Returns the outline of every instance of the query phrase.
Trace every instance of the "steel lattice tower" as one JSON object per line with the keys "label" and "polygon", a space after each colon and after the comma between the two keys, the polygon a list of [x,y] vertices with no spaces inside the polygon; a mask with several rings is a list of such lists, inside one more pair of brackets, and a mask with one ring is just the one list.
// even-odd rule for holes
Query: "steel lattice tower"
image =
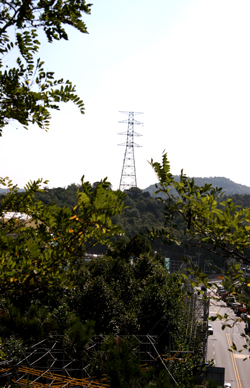
{"label": "steel lattice tower", "polygon": [[121,123],[128,123],[127,132],[118,133],[127,136],[126,143],[118,144],[126,147],[124,155],[123,164],[120,182],[119,189],[122,190],[126,190],[132,187],[137,187],[136,173],[135,164],[134,151],[134,147],[142,147],[134,142],[134,136],[143,136],[135,132],[134,131],[134,125],[138,125],[142,124],[142,123],[134,119],[134,116],[138,114],[144,114],[141,112],[131,112],[121,111],[119,112],[128,115],[128,119],[118,122]]}

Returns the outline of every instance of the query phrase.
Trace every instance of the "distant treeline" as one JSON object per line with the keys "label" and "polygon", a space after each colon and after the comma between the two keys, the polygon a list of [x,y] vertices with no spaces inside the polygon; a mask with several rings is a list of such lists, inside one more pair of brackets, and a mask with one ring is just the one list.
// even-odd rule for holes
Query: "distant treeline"
{"label": "distant treeline", "polygon": [[[164,206],[160,199],[153,196],[148,192],[135,187],[134,187],[126,191],[125,206],[124,215],[116,216],[113,221],[120,224],[130,237],[137,233],[145,232],[147,228],[160,228],[164,227],[165,218],[164,217]],[[43,192],[36,193],[36,197],[44,203],[48,204],[52,202],[57,204],[60,207],[66,207],[73,208],[77,202],[77,191],[81,186],[76,184],[72,184],[65,188],[60,187],[51,189],[48,188]],[[231,198],[233,202],[243,207],[250,207],[250,194],[235,194],[231,195],[223,195],[222,200]],[[178,225],[182,228],[182,223],[179,219]]]}
{"label": "distant treeline", "polygon": [[[134,187],[126,191],[127,195],[125,199],[125,207],[124,214],[114,217],[113,221],[123,227],[129,237],[131,237],[137,233],[145,232],[147,228],[158,227],[164,227],[164,206],[160,200],[151,196],[148,192],[144,192],[138,188]],[[72,184],[66,188],[60,188],[47,189],[43,192],[36,193],[36,198],[47,204],[52,202],[57,204],[58,206],[63,207],[63,206],[73,208],[77,202],[77,190],[81,187],[75,184]]]}
{"label": "distant treeline", "polygon": [[[135,187],[134,187],[126,191],[125,206],[124,214],[115,217],[113,221],[123,227],[129,237],[131,237],[137,233],[145,233],[146,230],[152,228],[163,228],[165,220],[164,215],[164,206],[160,199],[153,196],[148,192]],[[80,189],[80,185],[72,184],[65,188],[60,187],[51,189],[46,188],[44,192],[40,192],[36,193],[36,198],[46,204],[55,203],[60,207],[66,207],[73,208],[77,202],[77,190]],[[224,195],[222,199],[232,198],[233,202],[243,207],[250,207],[250,194],[233,194],[232,196]],[[177,220],[179,230],[183,230],[184,226],[181,220]],[[0,199],[6,194],[0,194]]]}
{"label": "distant treeline", "polygon": [[[145,233],[153,228],[159,228],[161,229],[165,227],[164,206],[162,202],[159,198],[152,197],[149,192],[144,191],[138,188],[134,187],[126,191],[125,206],[124,214],[114,217],[113,222],[121,226],[125,231],[127,236],[131,237],[139,233]],[[215,263],[218,267],[223,268],[224,264],[224,259],[216,255],[212,255],[208,252],[204,250],[197,251],[197,249],[188,249],[184,246],[172,245],[167,245],[158,240],[152,243],[153,249],[162,253],[166,257],[170,257],[172,261],[178,261],[186,255],[192,255],[200,253],[201,262],[205,269],[206,263]],[[80,186],[72,184],[66,188],[47,189],[45,193],[37,193],[37,198],[46,203],[54,202],[61,206],[75,207],[76,203],[77,190]],[[223,195],[223,199],[232,198],[233,202],[244,207],[250,207],[250,194],[236,194],[228,196]],[[178,227],[176,231],[176,236],[182,241],[188,243],[187,238],[184,232],[184,224],[179,217],[176,221]],[[94,247],[94,252],[104,254],[105,250],[102,246]],[[214,269],[211,266],[206,268],[206,271],[209,267],[212,273]]]}
{"label": "distant treeline", "polygon": [[235,195],[224,195],[223,198],[224,199],[226,200],[231,198],[233,202],[245,208],[246,207],[250,207],[250,194],[246,194],[242,195],[238,194],[233,194]]}
{"label": "distant treeline", "polygon": [[[113,222],[121,226],[126,233],[126,237],[131,237],[136,234],[145,233],[153,228],[163,229],[165,227],[164,206],[160,198],[152,197],[150,193],[134,187],[126,191],[125,205],[126,207],[123,214],[114,217]],[[47,189],[43,192],[36,193],[36,197],[46,204],[55,203],[60,207],[66,207],[73,208],[77,202],[77,190],[80,189],[80,185],[72,184],[65,188],[60,188]],[[170,245],[165,245],[160,241],[156,240],[152,245],[153,249],[162,252],[165,257],[170,257],[173,259],[179,259],[187,254],[193,255],[198,251],[194,249],[188,250],[184,246]],[[233,202],[244,207],[250,207],[250,195],[246,194],[242,195],[238,194],[228,196],[224,196],[223,199],[232,198]],[[179,217],[176,221],[178,227],[176,231],[176,235],[180,240],[185,242],[186,237],[184,231],[184,224]],[[221,266],[223,266],[223,260],[218,259],[218,257],[212,257],[208,252],[200,252],[204,262],[211,260]],[[95,247],[94,250],[97,253],[104,253],[106,248],[100,247]],[[0,194],[0,201],[1,197],[6,194]]]}
{"label": "distant treeline", "polygon": [[56,188],[51,188],[53,189],[46,188],[44,192],[40,192],[36,193],[36,198],[40,200],[44,203],[47,204],[51,203],[55,203],[60,207],[66,207],[73,208],[77,203],[77,191],[80,187],[80,185],[72,184],[65,188],[60,187]]}

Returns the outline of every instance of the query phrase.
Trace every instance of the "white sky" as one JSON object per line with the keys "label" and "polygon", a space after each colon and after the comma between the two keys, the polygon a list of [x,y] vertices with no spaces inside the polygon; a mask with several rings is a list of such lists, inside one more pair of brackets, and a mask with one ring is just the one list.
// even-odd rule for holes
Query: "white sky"
{"label": "white sky", "polygon": [[134,139],[143,148],[135,148],[135,159],[138,187],[143,189],[157,181],[154,173],[147,161],[152,158],[156,161],[161,161],[162,151],[166,150],[170,161],[172,173],[179,174],[181,169],[189,176],[202,177],[223,176],[250,187],[249,161],[250,121],[249,113],[250,95],[250,0],[127,0],[94,0],[91,16],[83,15],[90,35],[81,34],[77,31],[69,31],[69,41],[43,45],[40,53],[47,71],[55,71],[57,78],[70,79],[77,87],[77,92],[85,102],[86,114],[82,116],[73,104],[62,104],[60,112],[54,112],[49,133],[34,126],[27,131],[12,124],[3,130],[3,136],[0,140],[0,175],[9,177],[21,187],[30,180],[42,177],[51,181],[49,187],[67,186],[72,183],[79,183],[82,175],[92,183],[107,176],[115,190],[119,185],[125,148],[116,146],[127,139],[117,134],[127,130],[126,124],[118,124],[119,120],[127,119],[119,111],[145,112],[136,118],[145,124],[134,129],[144,136]]}

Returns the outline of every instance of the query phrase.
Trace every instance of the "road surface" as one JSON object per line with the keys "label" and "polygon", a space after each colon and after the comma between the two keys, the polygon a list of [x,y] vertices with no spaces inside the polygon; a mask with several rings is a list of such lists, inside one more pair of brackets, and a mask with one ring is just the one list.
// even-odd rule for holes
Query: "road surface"
{"label": "road surface", "polygon": [[[229,317],[228,320],[217,320],[211,323],[214,329],[213,335],[209,335],[208,337],[207,360],[214,359],[214,366],[219,367],[225,367],[225,382],[230,382],[232,387],[233,388],[250,388],[250,358],[244,361],[242,360],[250,355],[247,349],[243,349],[243,345],[246,345],[246,339],[240,334],[245,334],[245,324],[243,321],[239,322],[236,316],[231,308],[228,308],[224,302],[211,299],[210,301],[209,316],[214,316],[219,313],[222,317],[227,313]],[[226,327],[224,331],[221,327],[225,324],[229,324],[233,327]],[[237,349],[230,352],[229,350],[234,343]]]}

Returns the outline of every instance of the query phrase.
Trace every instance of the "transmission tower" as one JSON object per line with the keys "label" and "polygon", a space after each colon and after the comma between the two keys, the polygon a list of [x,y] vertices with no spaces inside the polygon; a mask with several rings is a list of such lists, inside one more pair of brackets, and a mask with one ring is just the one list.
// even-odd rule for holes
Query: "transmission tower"
{"label": "transmission tower", "polygon": [[121,135],[127,135],[126,143],[118,144],[126,147],[124,155],[123,164],[120,182],[119,189],[122,190],[126,190],[132,187],[137,187],[136,173],[135,164],[134,151],[134,147],[142,147],[134,142],[134,136],[143,136],[135,132],[134,131],[134,125],[138,125],[142,124],[142,123],[134,119],[134,115],[143,114],[142,112],[133,112],[121,111],[119,112],[128,115],[128,119],[118,122],[121,123],[128,123],[127,132],[118,133]]}

